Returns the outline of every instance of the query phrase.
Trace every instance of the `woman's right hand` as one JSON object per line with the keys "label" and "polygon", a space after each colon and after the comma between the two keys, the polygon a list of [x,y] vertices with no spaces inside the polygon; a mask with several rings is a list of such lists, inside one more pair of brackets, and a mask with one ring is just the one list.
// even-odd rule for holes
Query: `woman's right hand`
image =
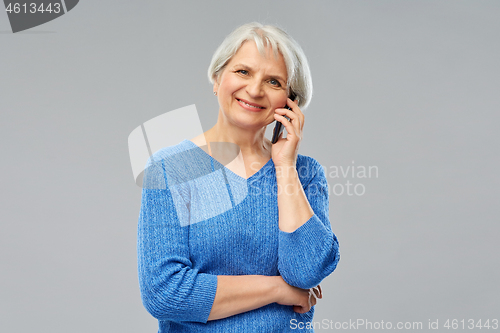
{"label": "woman's right hand", "polygon": [[285,282],[281,276],[278,276],[279,280],[277,291],[277,299],[276,303],[283,305],[293,306],[293,310],[298,313],[305,313],[309,311],[317,302],[317,298],[322,299],[322,291],[320,285],[309,289],[303,289],[296,287],[290,285]]}

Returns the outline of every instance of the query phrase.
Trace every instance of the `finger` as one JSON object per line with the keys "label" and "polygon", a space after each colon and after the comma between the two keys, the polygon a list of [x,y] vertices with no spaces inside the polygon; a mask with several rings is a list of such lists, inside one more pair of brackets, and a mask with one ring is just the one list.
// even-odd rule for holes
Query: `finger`
{"label": "finger", "polygon": [[[303,113],[299,107],[298,106],[298,99],[294,100],[296,101],[291,101],[292,100],[288,98],[287,103],[288,107],[289,105],[295,113],[299,116],[302,130],[304,123],[304,119],[305,117]],[[290,105],[288,103],[289,100],[291,102]]]}
{"label": "finger", "polygon": [[284,135],[284,131],[280,131],[282,132],[278,135],[278,141],[282,139]]}
{"label": "finger", "polygon": [[301,313],[301,314],[307,312],[302,306],[293,306],[293,308],[294,312]]}
{"label": "finger", "polygon": [[298,107],[298,99],[292,100],[289,98],[287,98],[287,106],[288,106],[293,109],[291,110],[299,109],[300,112],[300,109]]}
{"label": "finger", "polygon": [[287,136],[286,138],[288,141],[299,142],[302,136],[301,137],[301,132],[299,128],[298,127],[297,122],[293,123],[290,121],[284,116],[278,115],[280,114],[275,114],[275,119],[283,124],[283,125],[287,132]]}
{"label": "finger", "polygon": [[293,134],[295,133],[295,129],[291,122],[286,118],[284,116],[277,113],[275,113],[274,116],[275,120],[279,121],[286,129],[288,134]]}
{"label": "finger", "polygon": [[311,293],[310,298],[310,303],[311,307],[315,305],[316,305],[317,301],[317,299],[314,294],[315,293]]}
{"label": "finger", "polygon": [[281,115],[285,115],[291,119],[290,121],[294,121],[300,123],[301,121],[300,117],[297,113],[292,110],[287,109],[283,108],[279,108],[275,110],[277,111],[276,112]]}
{"label": "finger", "polygon": [[301,131],[303,127],[304,129],[304,115],[301,110],[296,103],[297,102],[292,102],[291,98],[287,100],[291,102],[289,103],[287,102],[288,107],[290,107],[295,115],[297,116],[298,121],[300,124],[299,128],[300,128]]}
{"label": "finger", "polygon": [[319,285],[313,288],[315,291],[316,297],[321,298],[322,298],[322,291],[320,286]]}
{"label": "finger", "polygon": [[316,287],[315,287],[313,288],[312,288],[316,297],[319,298],[323,297],[321,295],[321,294],[320,290]]}
{"label": "finger", "polygon": [[298,136],[300,132],[300,128],[296,121],[295,123],[293,123],[290,121],[289,121],[283,116],[275,112],[274,117],[277,121],[280,121],[285,127],[287,131],[287,133],[298,137]]}

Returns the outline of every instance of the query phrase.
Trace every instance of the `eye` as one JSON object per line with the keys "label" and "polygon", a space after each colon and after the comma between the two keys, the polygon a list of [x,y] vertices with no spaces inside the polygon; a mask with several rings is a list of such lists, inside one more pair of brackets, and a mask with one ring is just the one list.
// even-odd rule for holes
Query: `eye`
{"label": "eye", "polygon": [[244,69],[240,70],[237,70],[236,72],[241,74],[244,75],[248,75],[248,71],[246,70],[242,70]]}
{"label": "eye", "polygon": [[277,86],[275,87],[280,87],[281,85],[279,81],[275,79],[271,79],[270,81],[269,79],[269,83],[272,85]]}

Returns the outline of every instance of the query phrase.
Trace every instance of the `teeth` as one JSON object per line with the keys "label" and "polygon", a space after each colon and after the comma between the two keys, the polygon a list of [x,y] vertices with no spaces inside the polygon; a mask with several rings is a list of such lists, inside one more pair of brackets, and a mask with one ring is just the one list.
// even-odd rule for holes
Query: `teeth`
{"label": "teeth", "polygon": [[260,107],[254,106],[244,102],[245,105],[256,108],[258,108]]}
{"label": "teeth", "polygon": [[254,106],[242,101],[243,100],[238,100],[241,102],[246,105],[250,107],[257,108],[261,109],[263,107]]}

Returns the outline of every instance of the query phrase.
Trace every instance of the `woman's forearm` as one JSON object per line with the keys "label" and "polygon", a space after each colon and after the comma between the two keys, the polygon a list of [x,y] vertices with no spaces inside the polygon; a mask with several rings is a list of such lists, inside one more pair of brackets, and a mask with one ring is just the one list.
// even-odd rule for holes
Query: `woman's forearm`
{"label": "woman's forearm", "polygon": [[279,216],[279,229],[283,231],[291,233],[308,221],[314,214],[314,213],[305,194],[302,186],[295,166],[291,166],[287,167],[277,167],[276,173],[277,181]]}
{"label": "woman's forearm", "polygon": [[208,320],[214,320],[224,318],[241,313],[256,309],[277,301],[277,290],[279,286],[279,276],[248,275],[234,276],[219,275],[217,278],[217,288],[215,297]]}

